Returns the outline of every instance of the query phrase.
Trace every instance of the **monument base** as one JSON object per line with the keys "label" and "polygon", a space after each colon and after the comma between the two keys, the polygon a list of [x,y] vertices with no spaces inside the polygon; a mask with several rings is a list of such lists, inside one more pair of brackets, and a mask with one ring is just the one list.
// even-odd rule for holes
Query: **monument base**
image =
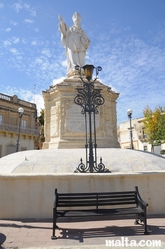
{"label": "monument base", "polygon": [[[85,144],[88,144],[89,136],[85,134],[85,117],[82,113],[82,108],[74,103],[74,99],[77,94],[77,88],[82,88],[83,84],[78,76],[75,76],[71,78],[67,78],[62,82],[50,87],[47,91],[43,91],[43,95],[45,104],[45,116],[44,129],[45,141],[43,145],[43,149],[58,148],[85,148]],[[94,83],[95,88],[101,90],[101,93],[105,100],[105,103],[99,107],[99,112],[96,116],[96,142],[98,148],[120,148],[117,138],[116,106],[116,99],[118,98],[119,94],[111,90],[111,88],[103,84],[98,81]],[[88,117],[87,114],[87,129],[89,133]]]}
{"label": "monument base", "polygon": [[[76,141],[75,139],[71,141],[70,139],[68,140],[62,140],[52,141],[49,143],[45,143],[43,144],[43,148],[41,149],[53,149],[51,148],[66,149],[66,148],[70,149],[85,148],[85,141],[81,140]],[[107,143],[105,143],[104,139],[102,142],[100,138],[99,141],[99,148],[119,148],[119,144],[117,143],[112,143],[111,141],[107,141]]]}

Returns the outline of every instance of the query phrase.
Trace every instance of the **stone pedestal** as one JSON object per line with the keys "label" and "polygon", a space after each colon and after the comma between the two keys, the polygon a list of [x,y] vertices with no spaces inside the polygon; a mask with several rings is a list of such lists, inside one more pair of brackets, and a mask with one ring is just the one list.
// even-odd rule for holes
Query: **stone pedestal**
{"label": "stone pedestal", "polygon": [[[81,114],[81,107],[74,103],[74,99],[77,94],[76,88],[84,86],[79,77],[74,77],[72,78],[67,78],[62,82],[50,87],[47,91],[43,91],[44,102],[45,106],[45,120],[44,129],[45,141],[43,145],[43,149],[56,148],[84,148],[86,143],[85,132],[85,118],[83,114]],[[118,98],[119,94],[111,90],[111,88],[103,84],[98,81],[94,82],[95,88],[102,89],[101,93],[105,100],[105,103],[99,107],[99,114],[96,115],[96,128],[97,148],[118,148],[119,144],[117,140],[117,131],[116,108],[116,99]]]}

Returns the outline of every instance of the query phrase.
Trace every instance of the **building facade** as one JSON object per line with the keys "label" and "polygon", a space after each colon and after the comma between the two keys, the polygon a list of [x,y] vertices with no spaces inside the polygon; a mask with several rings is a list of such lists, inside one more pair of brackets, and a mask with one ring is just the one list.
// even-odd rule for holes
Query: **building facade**
{"label": "building facade", "polygon": [[[10,96],[0,93],[0,157],[16,152],[16,146],[19,142],[19,151],[37,149],[38,139],[38,128],[36,120],[37,120],[37,113],[36,104],[21,100],[15,95],[14,96]],[[18,109],[18,108],[22,107],[24,111],[21,119],[19,116]],[[19,124],[20,126],[20,133],[19,130]],[[18,136],[19,134],[19,138],[18,140]]]}
{"label": "building facade", "polygon": [[[133,148],[137,150],[141,150],[151,152],[151,143],[150,145],[147,141],[147,136],[145,133],[144,129],[143,118],[139,118],[135,119],[132,119],[132,132]],[[125,122],[123,122],[121,123],[118,128],[118,138],[120,145],[121,148],[130,149],[131,147],[131,143],[130,126],[130,122],[129,120]],[[163,144],[159,146],[154,146],[154,153],[156,154],[160,154],[161,149],[165,149],[165,144]]]}

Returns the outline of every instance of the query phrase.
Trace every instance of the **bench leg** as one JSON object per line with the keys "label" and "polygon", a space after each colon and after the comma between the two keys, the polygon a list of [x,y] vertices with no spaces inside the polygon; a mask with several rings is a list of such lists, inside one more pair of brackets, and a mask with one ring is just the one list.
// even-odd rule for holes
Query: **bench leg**
{"label": "bench leg", "polygon": [[147,222],[145,214],[144,216],[142,215],[136,215],[136,218],[134,223],[135,225],[143,223],[144,227],[144,234],[147,234],[145,235],[149,234],[147,228]]}
{"label": "bench leg", "polygon": [[140,217],[137,213],[136,216],[136,218],[134,222],[135,226],[136,225],[140,224],[139,219],[141,222],[141,215]]}
{"label": "bench leg", "polygon": [[57,226],[56,225],[56,210],[54,207],[53,212],[53,232],[51,238],[53,240],[58,238],[55,236],[55,230]]}
{"label": "bench leg", "polygon": [[145,216],[143,222],[144,220],[144,233],[145,235],[149,234],[148,230],[147,229],[147,221]]}

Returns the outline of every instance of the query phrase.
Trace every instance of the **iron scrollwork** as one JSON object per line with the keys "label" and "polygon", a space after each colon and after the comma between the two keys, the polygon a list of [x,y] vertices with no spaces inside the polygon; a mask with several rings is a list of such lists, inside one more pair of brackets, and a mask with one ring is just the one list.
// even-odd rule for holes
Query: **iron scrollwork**
{"label": "iron scrollwork", "polygon": [[[94,172],[101,173],[110,172],[105,166],[102,161],[102,158],[100,158],[100,162],[101,163],[97,164],[97,149],[96,136],[96,132],[95,115],[99,113],[99,109],[98,111],[99,106],[103,105],[105,101],[102,95],[101,94],[101,90],[103,89],[95,89],[94,86],[94,82],[96,79],[92,82],[88,81],[89,82],[85,82],[81,76],[80,77],[83,83],[83,87],[75,89],[77,90],[77,95],[74,99],[75,104],[76,104],[82,107],[81,113],[84,114],[85,118],[86,140],[86,146],[85,144],[86,152],[86,164],[84,164],[82,158],[80,159],[80,163],[74,172],[78,173],[79,172],[84,173],[88,172],[92,173]],[[88,117],[88,121],[90,122],[87,122],[87,115]],[[89,139],[88,136],[88,132],[89,134]],[[94,136],[94,139],[91,137]],[[94,154],[93,151],[93,147],[94,149]],[[88,155],[89,153],[89,157],[88,159]]]}

